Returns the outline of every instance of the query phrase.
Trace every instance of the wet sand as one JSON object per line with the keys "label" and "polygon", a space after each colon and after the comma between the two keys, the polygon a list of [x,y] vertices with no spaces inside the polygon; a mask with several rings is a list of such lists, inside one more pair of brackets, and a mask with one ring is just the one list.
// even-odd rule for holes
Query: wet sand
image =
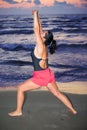
{"label": "wet sand", "polygon": [[[41,90],[32,91],[28,92],[25,93],[25,101],[23,109],[23,115],[19,117],[12,117],[8,116],[8,112],[10,112],[14,110],[16,106],[16,96],[17,92],[16,89],[6,89],[2,91],[1,89],[0,94],[0,130],[20,130],[18,129],[25,130],[87,130],[87,99],[86,82],[84,82],[83,88],[82,90],[81,82],[79,88],[73,88],[71,93],[71,89],[68,85],[74,86],[78,84],[79,83],[74,82],[72,83],[66,83],[66,85],[65,87],[65,83],[59,83],[59,89],[62,85],[61,92],[62,90],[64,94],[69,97],[69,98],[72,102],[78,113],[77,115],[74,115],[58,100],[48,91],[45,88]],[[78,93],[77,91],[78,89]],[[83,90],[85,91],[82,91]]]}

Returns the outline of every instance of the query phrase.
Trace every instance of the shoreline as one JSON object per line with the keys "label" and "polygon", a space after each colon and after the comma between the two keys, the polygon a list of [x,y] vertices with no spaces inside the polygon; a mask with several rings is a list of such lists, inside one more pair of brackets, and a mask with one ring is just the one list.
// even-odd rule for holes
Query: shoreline
{"label": "shoreline", "polygon": [[[62,92],[74,94],[87,94],[87,82],[85,81],[75,81],[71,82],[64,82],[66,83],[60,82],[56,82],[58,85],[60,91]],[[17,87],[13,86],[14,87],[9,86],[11,87],[0,87],[0,92],[5,91],[17,91]],[[32,90],[33,91],[48,91],[48,89],[44,86],[38,89]]]}

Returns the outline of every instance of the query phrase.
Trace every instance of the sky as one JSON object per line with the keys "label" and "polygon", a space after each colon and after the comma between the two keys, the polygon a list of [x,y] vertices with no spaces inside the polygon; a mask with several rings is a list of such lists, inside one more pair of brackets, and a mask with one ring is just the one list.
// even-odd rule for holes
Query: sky
{"label": "sky", "polygon": [[32,10],[37,9],[39,11],[41,12],[39,13],[46,14],[67,14],[65,13],[74,14],[79,14],[86,13],[87,15],[87,0],[0,0],[0,14],[22,14],[20,15],[27,14],[31,14]]}

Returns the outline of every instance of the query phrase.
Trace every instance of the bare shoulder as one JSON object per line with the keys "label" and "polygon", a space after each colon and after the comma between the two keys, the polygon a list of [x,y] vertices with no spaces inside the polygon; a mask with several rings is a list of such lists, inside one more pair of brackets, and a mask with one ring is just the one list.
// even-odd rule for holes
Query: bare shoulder
{"label": "bare shoulder", "polygon": [[37,45],[36,44],[34,52],[37,57],[40,58],[44,56],[47,57],[48,53],[48,49],[44,46],[46,45],[44,45],[41,47]]}

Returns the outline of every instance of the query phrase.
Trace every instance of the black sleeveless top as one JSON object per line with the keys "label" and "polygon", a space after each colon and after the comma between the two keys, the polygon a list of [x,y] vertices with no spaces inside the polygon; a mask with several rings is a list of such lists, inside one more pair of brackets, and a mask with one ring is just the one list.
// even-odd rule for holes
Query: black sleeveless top
{"label": "black sleeveless top", "polygon": [[[34,53],[34,49],[31,54],[32,60],[34,67],[34,69],[35,71],[44,70],[48,68],[48,59],[37,58]],[[41,68],[39,64],[40,60],[46,60],[47,64],[47,67],[45,69]]]}

